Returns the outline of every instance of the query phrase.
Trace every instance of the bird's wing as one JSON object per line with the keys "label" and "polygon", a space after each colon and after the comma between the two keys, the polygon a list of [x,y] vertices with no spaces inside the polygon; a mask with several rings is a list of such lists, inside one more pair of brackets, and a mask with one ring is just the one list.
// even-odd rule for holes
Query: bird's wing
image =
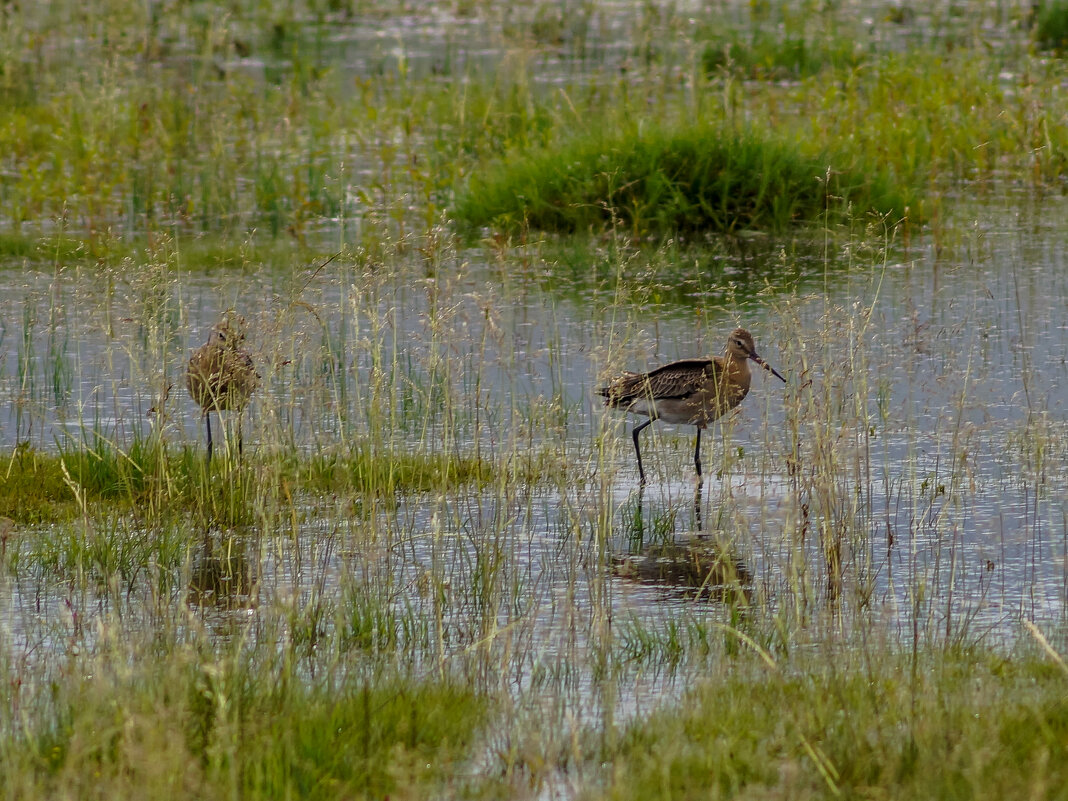
{"label": "bird's wing", "polygon": [[597,393],[611,401],[618,399],[627,395],[629,391],[630,386],[640,379],[644,378],[644,374],[640,374],[629,371],[624,371],[623,373],[611,379],[607,385],[598,389]]}
{"label": "bird's wing", "polygon": [[677,361],[652,371],[648,375],[648,391],[654,397],[660,399],[674,398],[683,399],[707,387],[709,382],[718,382],[722,366],[713,359],[691,359]]}
{"label": "bird's wing", "polygon": [[611,381],[609,385],[599,390],[599,394],[605,397],[609,405],[619,405],[642,399],[683,399],[698,391],[710,378],[717,379],[721,366],[712,359],[694,359],[678,361],[644,374],[626,372]]}

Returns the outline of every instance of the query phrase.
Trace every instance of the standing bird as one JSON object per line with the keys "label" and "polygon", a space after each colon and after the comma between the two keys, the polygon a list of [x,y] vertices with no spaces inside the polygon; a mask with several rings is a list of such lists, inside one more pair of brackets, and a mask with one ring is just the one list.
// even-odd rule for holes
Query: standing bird
{"label": "standing bird", "polygon": [[[213,445],[209,413],[233,410],[239,412],[245,408],[252,394],[260,385],[260,376],[256,371],[251,355],[242,345],[245,339],[245,319],[229,313],[212,328],[207,343],[196,349],[191,355],[186,374],[187,387],[192,398],[202,408],[207,427],[207,458],[210,465]],[[241,448],[240,423],[238,433],[239,453]]]}
{"label": "standing bird", "polygon": [[702,474],[700,455],[701,429],[740,404],[749,392],[751,377],[748,360],[752,360],[785,382],[785,378],[757,355],[752,335],[745,329],[737,328],[729,336],[724,356],[676,361],[644,374],[625,372],[597,392],[605,398],[606,406],[649,417],[646,421],[634,426],[633,435],[641,486],[646,483],[641,457],[638,434],[656,419],[675,424],[692,425],[697,427],[694,461],[699,482]]}

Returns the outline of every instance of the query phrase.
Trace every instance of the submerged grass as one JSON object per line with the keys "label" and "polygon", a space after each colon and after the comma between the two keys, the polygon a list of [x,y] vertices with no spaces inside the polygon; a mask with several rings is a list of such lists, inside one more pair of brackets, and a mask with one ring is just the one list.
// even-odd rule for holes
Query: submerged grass
{"label": "submerged grass", "polygon": [[0,235],[0,259],[13,262],[58,262],[67,263],[99,257],[105,249],[109,255],[121,257],[129,252],[127,245],[110,239],[105,247],[99,239],[86,239],[68,235],[60,235],[46,236],[8,231]]}
{"label": "submerged grass", "polygon": [[422,453],[398,450],[380,454],[369,446],[359,446],[354,453],[333,457],[315,456],[297,470],[301,478],[298,484],[308,490],[353,491],[358,493],[391,494],[398,492],[415,492],[450,489],[465,485],[479,485],[491,480],[495,473],[495,468],[486,461],[473,457],[452,457],[446,454]]}
{"label": "submerged grass", "polygon": [[785,34],[758,29],[751,32],[736,31],[731,35],[717,36],[705,46],[701,58],[704,69],[711,73],[721,70],[751,79],[766,80],[800,79],[816,75],[825,70],[831,72],[851,70],[856,68],[869,57],[855,39],[845,37],[829,38],[810,37],[803,34]]}

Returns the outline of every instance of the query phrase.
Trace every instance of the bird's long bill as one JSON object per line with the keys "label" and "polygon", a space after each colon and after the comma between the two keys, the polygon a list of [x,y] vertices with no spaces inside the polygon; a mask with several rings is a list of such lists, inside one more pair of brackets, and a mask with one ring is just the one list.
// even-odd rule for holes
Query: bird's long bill
{"label": "bird's long bill", "polygon": [[750,354],[750,358],[765,369],[769,371],[785,383],[786,379],[760,357],[754,353]]}

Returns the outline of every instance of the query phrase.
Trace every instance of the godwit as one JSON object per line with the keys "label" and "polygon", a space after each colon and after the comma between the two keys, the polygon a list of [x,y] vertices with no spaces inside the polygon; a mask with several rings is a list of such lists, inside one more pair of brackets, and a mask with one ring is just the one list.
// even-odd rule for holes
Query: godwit
{"label": "godwit", "polygon": [[[243,317],[229,313],[212,328],[207,343],[198,348],[191,354],[186,375],[187,384],[191,397],[202,409],[207,428],[207,459],[210,464],[213,447],[209,413],[234,410],[239,412],[245,408],[251,395],[259,385],[260,379],[249,352],[241,346],[245,338]],[[241,444],[239,427],[239,449]]]}
{"label": "godwit", "polygon": [[686,594],[704,595],[708,600],[726,600],[743,603],[752,599],[753,575],[745,563],[724,552],[709,538],[699,535],[684,541],[663,542],[651,544],[638,554],[613,557],[615,573],[624,578],[634,579],[642,583],[659,585]]}
{"label": "godwit", "polygon": [[694,461],[699,482],[702,470],[700,456],[701,431],[710,423],[740,404],[749,392],[751,377],[748,360],[752,360],[785,382],[785,378],[757,355],[751,333],[739,327],[729,335],[724,356],[676,361],[644,374],[625,372],[597,392],[604,397],[606,406],[649,417],[632,429],[641,485],[646,483],[641,457],[638,434],[656,419],[675,424],[692,425],[697,427]]}

